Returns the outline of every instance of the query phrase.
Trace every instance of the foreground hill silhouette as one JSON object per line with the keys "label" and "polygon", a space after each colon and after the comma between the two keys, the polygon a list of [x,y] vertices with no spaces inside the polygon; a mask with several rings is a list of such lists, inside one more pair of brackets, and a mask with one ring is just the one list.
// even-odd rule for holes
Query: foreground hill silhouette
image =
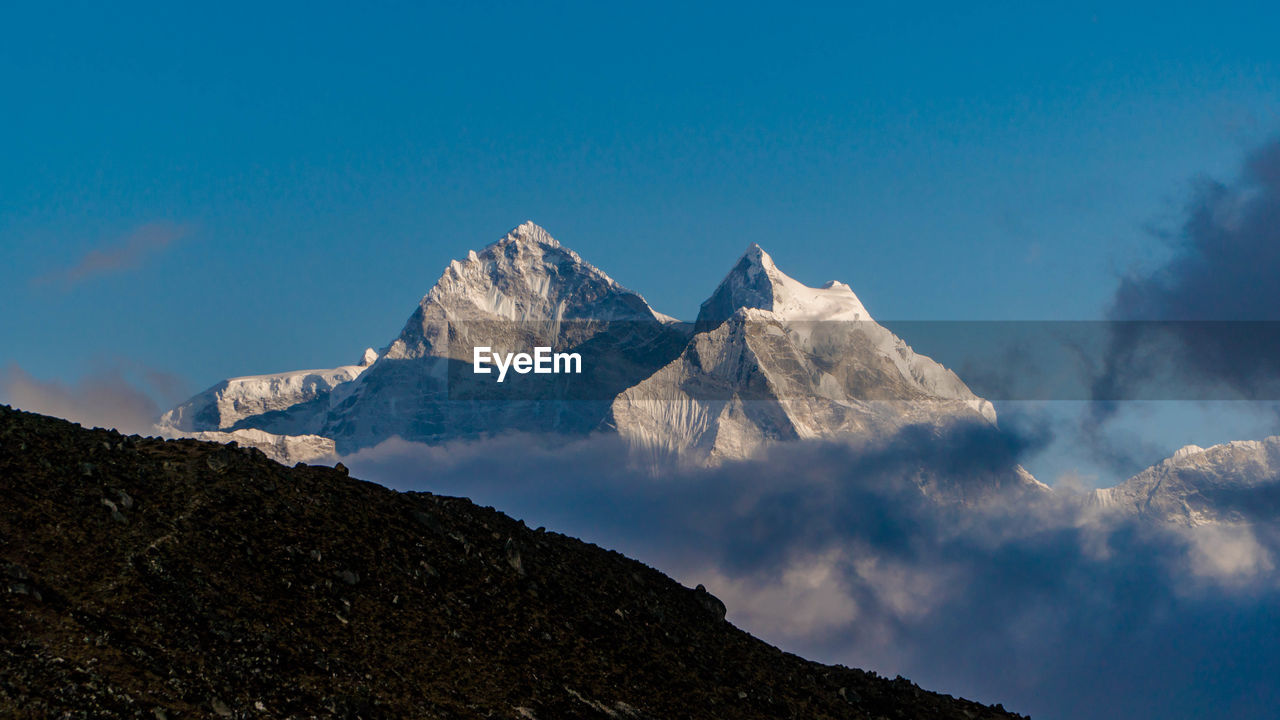
{"label": "foreground hill silhouette", "polygon": [[124,436],[0,406],[0,569],[5,593],[0,608],[0,715],[7,717],[109,717],[579,718],[996,718],[1017,716],[858,670],[815,664],[772,647],[725,622],[723,604],[702,590],[690,590],[639,562],[566,536],[536,529],[464,499],[395,491],[347,477],[343,467],[283,467],[251,448]]}

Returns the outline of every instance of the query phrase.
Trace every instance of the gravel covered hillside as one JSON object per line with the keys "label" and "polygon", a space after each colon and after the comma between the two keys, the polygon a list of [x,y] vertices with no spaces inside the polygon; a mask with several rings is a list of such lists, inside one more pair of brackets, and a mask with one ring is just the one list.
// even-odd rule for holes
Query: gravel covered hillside
{"label": "gravel covered hillside", "polygon": [[0,608],[0,715],[7,717],[116,717],[604,718],[995,718],[1013,715],[851,669],[819,665],[782,652],[726,623],[723,604],[704,591],[687,589],[652,568],[573,538],[533,528],[464,499],[394,491],[349,478],[341,467],[283,467],[250,448],[130,437],[0,407],[0,565],[5,593]]}

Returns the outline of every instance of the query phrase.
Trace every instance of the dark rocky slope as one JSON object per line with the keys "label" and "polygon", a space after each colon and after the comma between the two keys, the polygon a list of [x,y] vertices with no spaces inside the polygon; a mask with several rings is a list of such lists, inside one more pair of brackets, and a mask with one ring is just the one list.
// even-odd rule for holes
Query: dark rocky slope
{"label": "dark rocky slope", "polygon": [[280,466],[255,450],[197,442],[128,437],[0,407],[0,715],[7,717],[245,717],[478,718],[998,718],[1012,715],[860,671],[812,663],[769,646],[723,621],[723,605],[706,593],[687,589],[645,565],[568,537],[535,529],[463,499],[397,492],[348,478],[342,468]]}

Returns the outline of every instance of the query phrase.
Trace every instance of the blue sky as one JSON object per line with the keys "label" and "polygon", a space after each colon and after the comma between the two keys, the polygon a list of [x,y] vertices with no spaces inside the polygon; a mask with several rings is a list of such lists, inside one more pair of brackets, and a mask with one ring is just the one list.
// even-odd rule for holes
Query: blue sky
{"label": "blue sky", "polygon": [[190,393],[226,376],[354,362],[363,348],[387,343],[447,263],[530,218],[669,314],[689,318],[749,242],[761,243],[788,273],[813,285],[833,278],[851,283],[874,315],[886,319],[1088,319],[1102,317],[1122,272],[1157,263],[1169,252],[1151,229],[1172,227],[1196,177],[1233,178],[1246,151],[1280,129],[1280,52],[1273,40],[1280,10],[1269,4],[1094,4],[1065,9],[1006,2],[973,8],[832,5],[795,8],[747,3],[682,6],[591,4],[384,5],[356,12],[348,5],[257,5],[209,8],[78,5],[9,7],[0,19],[0,253],[0,367],[16,364],[39,379],[71,382],[106,365],[169,372]]}

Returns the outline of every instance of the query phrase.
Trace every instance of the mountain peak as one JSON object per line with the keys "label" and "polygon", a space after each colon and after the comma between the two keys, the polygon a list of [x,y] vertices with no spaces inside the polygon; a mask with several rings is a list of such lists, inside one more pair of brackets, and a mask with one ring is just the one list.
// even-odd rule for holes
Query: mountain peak
{"label": "mountain peak", "polygon": [[464,265],[480,271],[474,278],[486,286],[496,282],[500,284],[503,277],[519,283],[530,283],[541,286],[546,278],[553,275],[560,279],[574,275],[612,287],[618,285],[606,273],[583,259],[574,251],[558,242],[547,230],[533,222],[527,220],[478,252],[470,251],[466,263],[453,262],[451,266],[459,277],[468,275]]}
{"label": "mountain peak", "polygon": [[495,244],[500,244],[512,242],[536,244],[554,248],[561,247],[558,241],[553,238],[545,229],[530,220],[527,220],[514,228]]}
{"label": "mountain peak", "polygon": [[792,320],[846,321],[871,320],[870,316],[848,285],[833,280],[818,288],[811,288],[788,276],[777,267],[770,255],[757,244],[752,242],[710,298],[701,305],[696,328],[703,330],[714,328],[742,308],[753,308],[771,312],[783,319]]}
{"label": "mountain peak", "polygon": [[752,242],[743,254],[740,259],[749,260],[752,264],[773,266],[773,262],[771,257],[759,244]]}
{"label": "mountain peak", "polygon": [[741,256],[730,274],[737,273],[753,274],[762,271],[774,281],[786,277],[777,267],[770,254],[763,249],[759,244],[752,242]]}
{"label": "mountain peak", "polygon": [[775,302],[774,282],[781,274],[769,255],[757,243],[752,243],[741,256],[710,298],[702,303],[695,326],[699,331],[708,330],[718,326],[741,308],[772,310]]}
{"label": "mountain peak", "polygon": [[1194,455],[1205,453],[1205,449],[1195,444],[1189,444],[1178,449],[1173,455],[1171,459],[1174,461]]}
{"label": "mountain peak", "polygon": [[[521,323],[552,323],[553,327],[566,320],[669,322],[668,316],[657,314],[642,297],[618,284],[612,278],[551,237],[545,229],[528,220],[478,252],[470,251],[465,259],[452,261],[433,287],[424,296],[402,332],[386,351],[391,358],[423,357],[431,353],[441,322],[474,321],[505,321]],[[440,344],[441,353],[448,344]]]}

